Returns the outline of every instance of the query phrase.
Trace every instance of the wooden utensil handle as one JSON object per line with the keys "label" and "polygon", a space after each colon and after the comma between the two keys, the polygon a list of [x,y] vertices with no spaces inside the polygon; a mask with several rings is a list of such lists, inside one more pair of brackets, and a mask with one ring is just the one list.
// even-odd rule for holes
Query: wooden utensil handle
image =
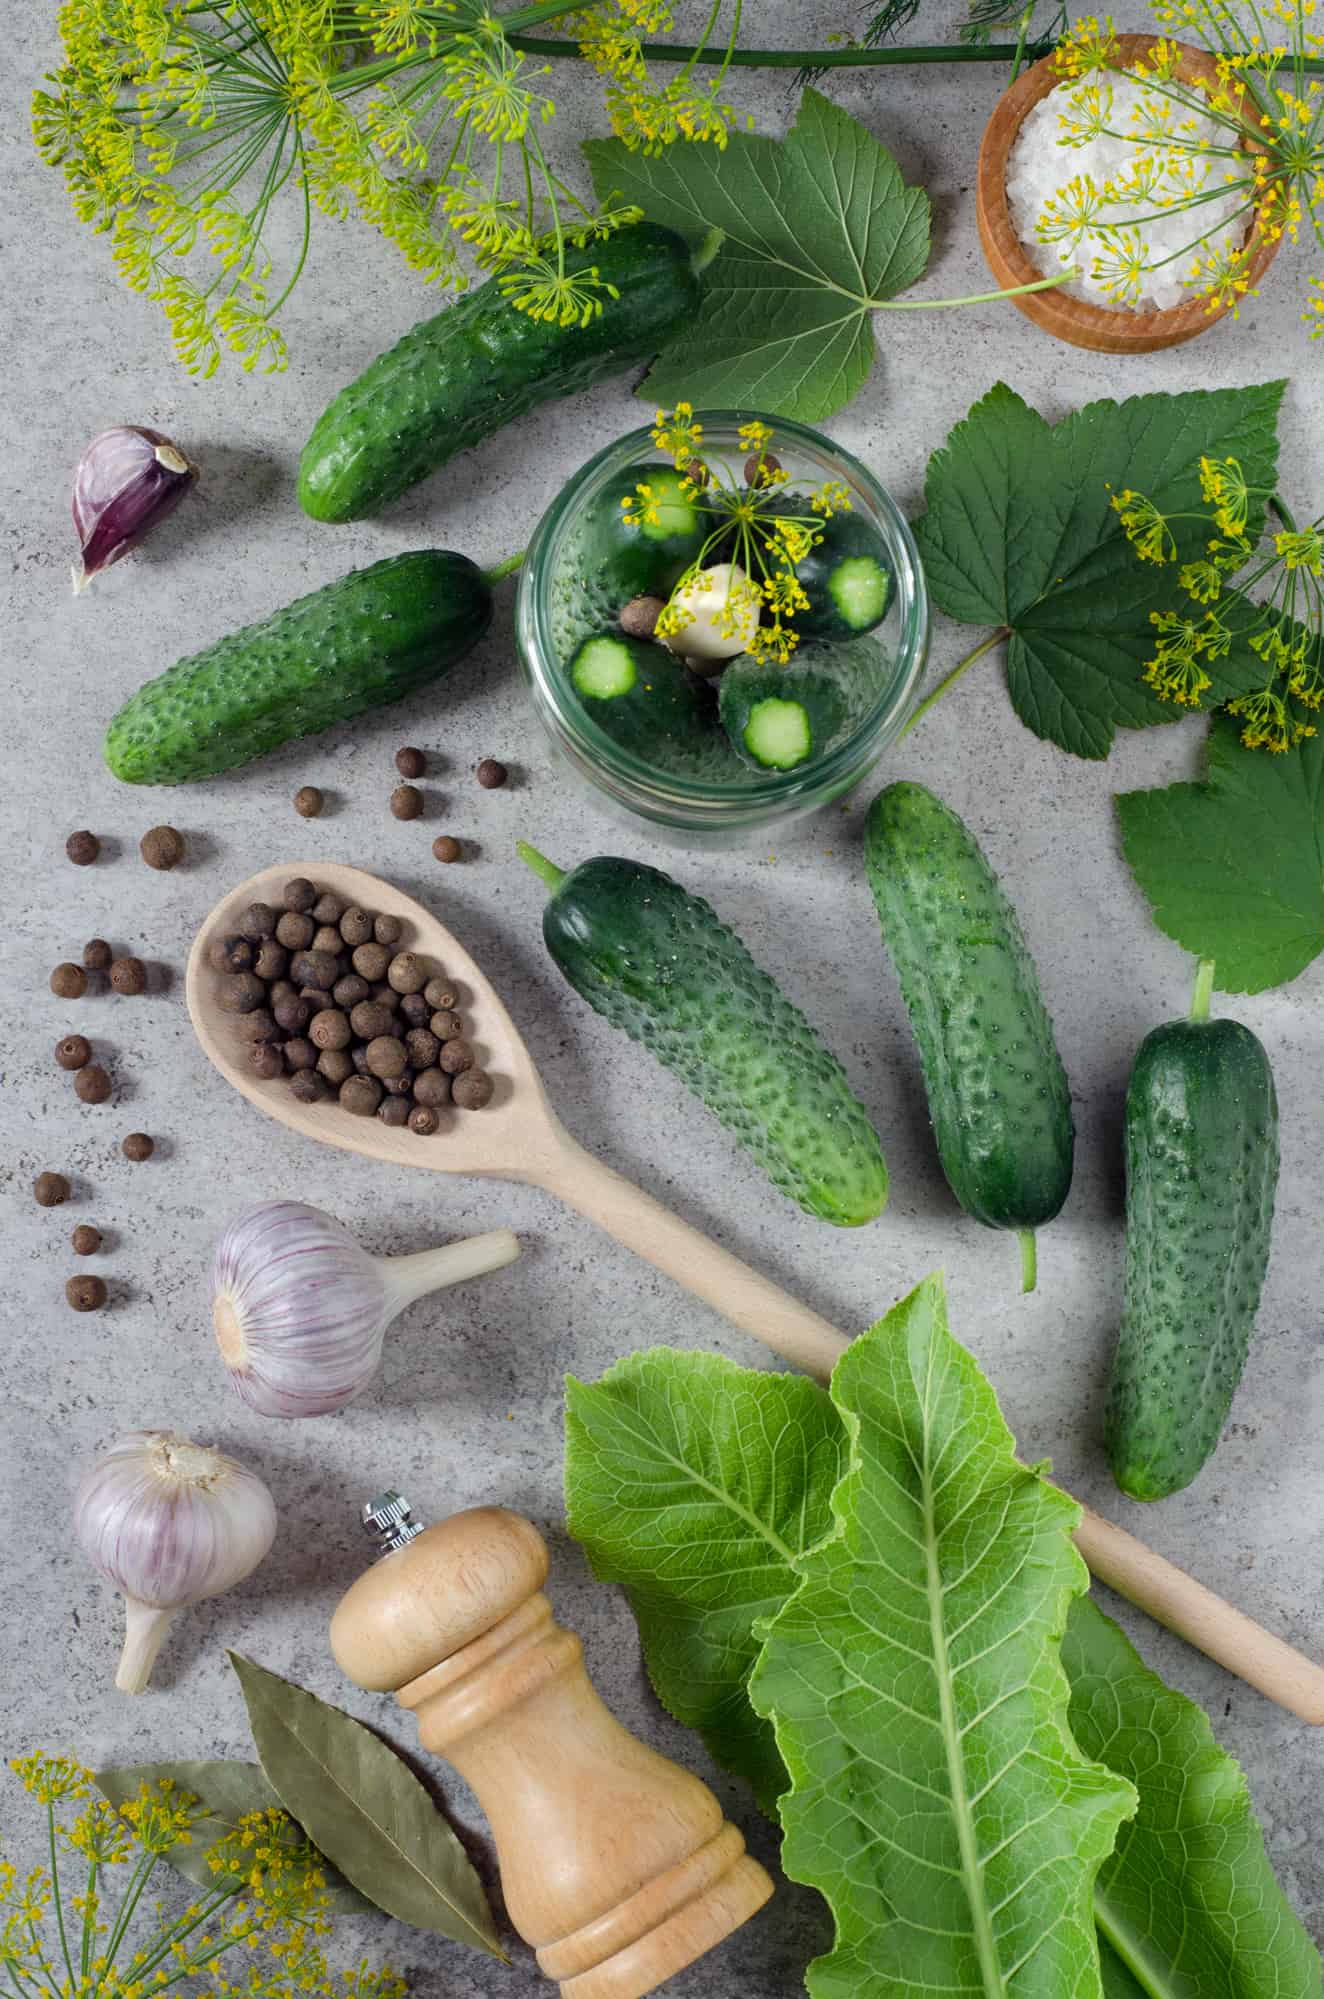
{"label": "wooden utensil handle", "polygon": [[[558,1126],[556,1149],[544,1159],[530,1163],[527,1177],[558,1195],[616,1238],[805,1373],[826,1381],[850,1337],[665,1208],[662,1204],[589,1153]],[[1310,1723],[1324,1726],[1324,1668],[1269,1632],[1134,1537],[1086,1507],[1076,1543],[1093,1574],[1140,1609],[1281,1706]]]}

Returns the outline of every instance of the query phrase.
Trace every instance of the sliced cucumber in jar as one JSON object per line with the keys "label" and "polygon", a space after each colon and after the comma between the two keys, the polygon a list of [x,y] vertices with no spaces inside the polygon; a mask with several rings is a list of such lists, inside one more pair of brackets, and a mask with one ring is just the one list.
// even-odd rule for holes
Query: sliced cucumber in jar
{"label": "sliced cucumber in jar", "polygon": [[586,712],[618,744],[643,760],[668,767],[668,751],[706,756],[712,752],[716,735],[710,702],[683,665],[660,646],[615,632],[600,632],[582,641],[570,664],[570,679]]}
{"label": "sliced cucumber in jar", "polygon": [[804,660],[794,656],[786,666],[744,658],[733,662],[720,679],[719,714],[732,748],[745,763],[761,770],[793,771],[822,753],[840,736],[848,720],[848,703],[842,686],[827,667],[825,650]]}
{"label": "sliced cucumber in jar", "polygon": [[895,585],[883,538],[872,523],[857,513],[845,512],[834,515],[821,524],[821,539],[796,566],[796,573],[809,599],[809,608],[800,612],[795,621],[802,638],[831,639],[854,637],[872,630],[885,618]]}

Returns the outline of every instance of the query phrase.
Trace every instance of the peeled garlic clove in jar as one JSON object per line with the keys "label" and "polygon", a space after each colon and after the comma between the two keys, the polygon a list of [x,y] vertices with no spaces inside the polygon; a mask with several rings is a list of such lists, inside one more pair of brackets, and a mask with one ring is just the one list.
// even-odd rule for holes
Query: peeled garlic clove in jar
{"label": "peeled garlic clove in jar", "polygon": [[83,590],[94,576],[123,557],[176,507],[197,477],[197,469],[171,440],[156,430],[137,426],[118,426],[99,433],[85,449],[76,470],[72,498],[73,519],[82,550],[82,568],[74,571],[75,592]]}
{"label": "peeled garlic clove in jar", "polygon": [[697,673],[710,675],[731,659],[748,650],[760,618],[760,595],[746,573],[738,564],[722,563],[701,571],[677,588],[671,608],[683,622],[675,630],[668,630],[662,641],[672,652],[686,659]]}

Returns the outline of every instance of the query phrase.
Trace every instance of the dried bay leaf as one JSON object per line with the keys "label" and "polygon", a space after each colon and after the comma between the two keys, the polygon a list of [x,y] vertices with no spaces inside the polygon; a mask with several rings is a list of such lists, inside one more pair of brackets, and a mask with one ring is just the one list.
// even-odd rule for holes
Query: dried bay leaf
{"label": "dried bay leaf", "polygon": [[[234,1830],[245,1814],[274,1809],[284,1811],[280,1800],[258,1764],[238,1759],[158,1762],[110,1768],[94,1773],[98,1789],[118,1809],[136,1797],[144,1784],[151,1786],[166,1778],[178,1791],[191,1793],[207,1807],[207,1816],[195,1822],[189,1845],[176,1847],[162,1858],[195,1885],[215,1889],[226,1877],[212,1870],[208,1857],[214,1847]],[[379,1913],[373,1903],[348,1883],[322,1854],[321,1864],[331,1909],[338,1914]]]}
{"label": "dried bay leaf", "polygon": [[264,1772],[285,1806],[304,1828],[312,1841],[373,1904],[407,1923],[504,1958],[481,1883],[462,1846],[421,1783],[394,1750],[354,1718],[238,1654],[228,1654],[239,1679]]}

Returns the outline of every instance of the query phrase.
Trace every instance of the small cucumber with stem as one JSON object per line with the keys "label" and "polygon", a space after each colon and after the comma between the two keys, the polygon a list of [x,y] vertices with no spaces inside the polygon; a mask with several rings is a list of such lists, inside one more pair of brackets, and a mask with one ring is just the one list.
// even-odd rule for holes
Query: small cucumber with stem
{"label": "small cucumber with stem", "polygon": [[552,891],[543,916],[543,935],[551,956],[569,983],[600,1014],[670,1067],[752,1154],[773,1182],[805,1211],[841,1227],[873,1221],[887,1203],[888,1175],[877,1136],[841,1066],[802,1013],[789,1002],[709,904],[657,869],[619,857],[597,857],[566,873],[522,841],[517,852]]}
{"label": "small cucumber with stem", "polygon": [[1128,1496],[1152,1502],[1189,1485],[1217,1446],[1246,1363],[1269,1256],[1279,1160],[1277,1099],[1269,1057],[1257,1037],[1239,1022],[1208,1017],[1215,966],[1201,961],[1189,1017],[1157,1027],[1141,1043],[1128,1088],[1125,1118],[1127,1232],[1124,1306],[1108,1401],[1105,1437],[1115,1479]]}
{"label": "small cucumber with stem", "polygon": [[1034,1231],[1058,1214],[1071,1187],[1075,1134],[1069,1086],[1019,920],[976,840],[956,814],[920,784],[897,782],[878,795],[866,816],[865,853],[868,879],[918,1047],[940,1161],[961,1208],[984,1225],[1017,1231],[1021,1242],[1023,1290],[1034,1289],[1037,1267]]}

